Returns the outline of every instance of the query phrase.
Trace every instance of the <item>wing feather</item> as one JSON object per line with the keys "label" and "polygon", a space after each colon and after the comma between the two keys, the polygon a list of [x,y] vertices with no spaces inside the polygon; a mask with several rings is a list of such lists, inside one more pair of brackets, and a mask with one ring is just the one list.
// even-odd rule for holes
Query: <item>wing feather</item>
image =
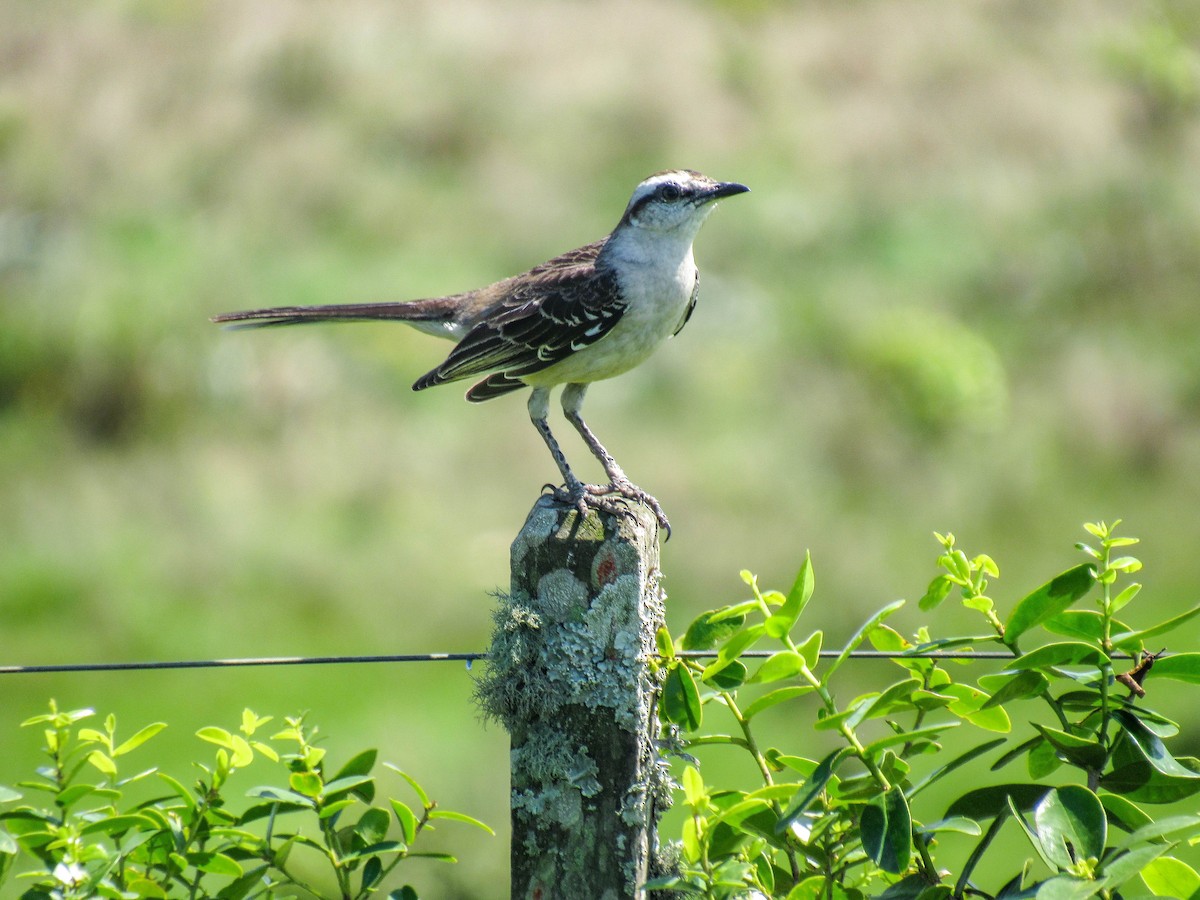
{"label": "wing feather", "polygon": [[503,298],[481,316],[441,365],[414,383],[415,390],[496,371],[505,376],[494,383],[509,386],[515,378],[546,369],[605,336],[621,318],[626,308],[614,271],[595,265],[601,241],[549,261],[504,284]]}

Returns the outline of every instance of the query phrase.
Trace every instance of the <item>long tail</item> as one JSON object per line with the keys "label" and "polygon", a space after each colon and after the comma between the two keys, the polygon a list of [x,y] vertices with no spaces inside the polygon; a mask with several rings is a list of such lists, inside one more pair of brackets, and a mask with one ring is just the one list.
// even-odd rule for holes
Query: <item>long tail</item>
{"label": "long tail", "polygon": [[464,296],[452,296],[402,302],[279,307],[249,310],[219,314],[212,317],[213,322],[239,328],[252,328],[311,323],[325,321],[400,320],[432,332],[446,330],[448,338],[454,330],[456,317]]}

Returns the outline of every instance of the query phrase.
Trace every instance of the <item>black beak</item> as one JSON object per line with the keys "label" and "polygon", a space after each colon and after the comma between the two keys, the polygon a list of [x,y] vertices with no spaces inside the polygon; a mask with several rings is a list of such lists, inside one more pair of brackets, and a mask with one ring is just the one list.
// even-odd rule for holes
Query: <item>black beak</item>
{"label": "black beak", "polygon": [[749,192],[749,188],[742,184],[734,182],[727,182],[718,184],[708,192],[708,197],[714,200],[742,193]]}

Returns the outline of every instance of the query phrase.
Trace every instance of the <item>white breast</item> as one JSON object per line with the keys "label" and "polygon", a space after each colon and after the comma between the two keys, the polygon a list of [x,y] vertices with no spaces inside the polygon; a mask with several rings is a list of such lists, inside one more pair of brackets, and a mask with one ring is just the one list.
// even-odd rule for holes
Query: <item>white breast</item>
{"label": "white breast", "polygon": [[676,331],[685,314],[696,281],[697,273],[689,242],[682,255],[630,256],[621,255],[614,263],[626,305],[625,312],[610,332],[601,339],[551,367],[522,379],[533,386],[549,386],[565,383],[587,383],[620,375],[643,362],[664,341]]}

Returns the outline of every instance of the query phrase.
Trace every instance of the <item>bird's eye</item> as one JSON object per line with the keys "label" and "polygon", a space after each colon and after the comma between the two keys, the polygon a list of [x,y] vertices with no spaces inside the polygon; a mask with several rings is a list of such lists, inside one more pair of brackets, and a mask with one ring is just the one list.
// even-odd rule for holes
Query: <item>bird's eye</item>
{"label": "bird's eye", "polygon": [[665,184],[660,188],[659,195],[661,199],[669,202],[673,202],[679,200],[681,196],[681,191],[679,187],[673,184]]}

